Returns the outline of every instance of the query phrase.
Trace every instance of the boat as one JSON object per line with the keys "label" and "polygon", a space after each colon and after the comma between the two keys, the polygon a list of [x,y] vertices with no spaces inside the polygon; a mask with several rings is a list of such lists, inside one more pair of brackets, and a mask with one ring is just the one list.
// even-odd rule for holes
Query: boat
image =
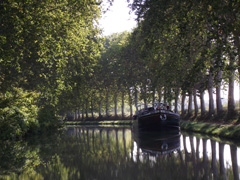
{"label": "boat", "polygon": [[135,112],[134,119],[137,120],[138,128],[141,130],[161,130],[176,129],[180,129],[180,115],[177,113],[172,111],[168,105],[163,103],[154,103],[148,105],[142,104],[138,105],[138,110]]}

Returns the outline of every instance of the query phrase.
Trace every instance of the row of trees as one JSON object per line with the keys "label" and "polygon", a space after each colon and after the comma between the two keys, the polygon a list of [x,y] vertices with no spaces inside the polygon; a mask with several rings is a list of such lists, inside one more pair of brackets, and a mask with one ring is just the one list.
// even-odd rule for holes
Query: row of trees
{"label": "row of trees", "polygon": [[158,1],[149,1],[135,0],[132,5],[132,8],[138,16],[139,25],[136,31],[136,36],[140,36],[139,40],[145,39],[138,43],[142,49],[139,51],[140,59],[148,62],[146,68],[149,73],[148,79],[150,79],[153,90],[158,89],[157,84],[162,86],[167,97],[167,101],[171,102],[175,98],[175,111],[179,111],[177,107],[179,94],[181,93],[181,114],[185,113],[184,105],[186,96],[189,97],[188,113],[192,114],[192,102],[194,102],[195,113],[198,113],[197,95],[201,101],[201,113],[203,116],[206,112],[204,98],[204,92],[208,90],[209,98],[209,114],[214,114],[215,109],[214,106],[213,91],[216,90],[216,109],[218,114],[223,113],[223,107],[221,98],[221,89],[224,83],[228,88],[228,111],[230,114],[235,112],[234,93],[234,87],[235,71],[239,70],[240,56],[239,58],[240,46],[240,32],[239,25],[240,21],[238,12],[240,7],[239,1],[235,0],[217,2],[201,1],[168,1],[164,0]]}
{"label": "row of trees", "polygon": [[[84,84],[79,84],[79,88],[75,90],[74,98],[75,96],[74,103],[72,100],[71,102],[75,107],[71,106],[71,111],[74,110],[76,114],[75,118],[80,119],[90,118],[88,114],[91,113],[91,118],[94,118],[96,111],[99,117],[105,116],[108,117],[112,115],[118,118],[119,107],[119,103],[121,100],[121,116],[124,117],[125,103],[126,100],[131,103],[131,88],[127,83],[126,74],[130,72],[127,67],[128,63],[125,62],[126,60],[123,55],[123,48],[127,45],[127,40],[130,34],[125,32],[118,34],[113,34],[109,36],[104,38],[103,47],[101,52],[101,56],[93,70],[92,74],[89,77],[88,82]],[[130,111],[132,116],[132,105]],[[127,99],[128,95],[130,95],[130,98]],[[109,113],[112,111],[114,113]]]}
{"label": "row of trees", "polygon": [[[119,34],[115,34],[106,38],[104,45],[105,49],[90,81],[90,92],[88,88],[88,98],[82,101],[86,111],[87,107],[95,109],[100,106],[99,115],[101,115],[101,108],[104,103],[107,117],[110,105],[114,111],[115,116],[117,116],[117,102],[121,102],[122,116],[124,116],[124,105],[125,101],[129,103],[130,116],[132,113],[132,105],[142,101],[146,103],[150,101],[163,101],[175,106],[174,110],[186,114],[197,114],[201,109],[201,115],[205,115],[206,111],[204,93],[208,93],[209,99],[208,115],[216,114],[221,115],[224,110],[223,108],[221,90],[224,88],[228,89],[228,101],[227,110],[230,115],[235,113],[234,86],[234,81],[239,79],[240,49],[240,15],[239,17],[240,4],[239,0],[233,0],[217,2],[218,1],[189,1],[163,0],[157,1],[149,0],[145,1],[141,0],[134,0],[130,5],[133,12],[137,15],[138,25],[134,31],[130,34],[125,33]],[[214,104],[214,93],[216,93],[216,101]],[[198,96],[200,99],[200,107],[198,107]],[[185,105],[187,97],[189,104]],[[111,96],[112,103],[108,103]],[[95,104],[86,104],[90,102],[95,102]],[[177,107],[181,103],[181,108]],[[187,111],[184,106],[188,106]]]}
{"label": "row of trees", "polygon": [[[82,84],[86,84],[92,75],[93,70],[97,63],[102,45],[100,35],[100,31],[97,25],[101,12],[100,1],[90,0],[61,0],[57,1],[47,0],[41,1],[25,0],[15,1],[7,0],[0,2],[0,104],[0,129],[1,135],[5,134],[11,136],[22,135],[28,131],[32,126],[37,127],[37,126],[48,127],[50,123],[54,126],[57,113],[62,114],[64,108],[69,107],[69,99],[74,99],[73,92],[83,87]],[[51,123],[51,119],[54,119]]]}
{"label": "row of trees", "polygon": [[[130,5],[133,12],[137,15],[138,25],[132,33],[113,34],[102,40],[97,22],[101,12],[101,1],[89,0],[78,1],[74,0],[64,0],[56,1],[46,0],[42,2],[28,1],[22,1],[14,2],[9,0],[0,3],[0,55],[0,102],[0,125],[1,131],[10,127],[10,119],[16,119],[11,124],[39,124],[44,127],[55,122],[50,123],[49,119],[55,119],[56,114],[65,116],[66,112],[76,112],[77,117],[88,118],[88,111],[94,116],[94,111],[101,117],[104,109],[106,117],[110,115],[109,111],[113,110],[114,116],[118,116],[119,109],[121,109],[121,116],[125,117],[126,102],[129,106],[130,117],[133,113],[134,105],[141,101],[145,103],[155,101],[163,101],[176,106],[174,111],[181,111],[182,115],[186,114],[185,105],[186,96],[189,100],[188,113],[193,114],[193,104],[196,113],[198,113],[197,97],[200,97],[202,115],[206,114],[204,94],[207,90],[209,97],[209,115],[215,114],[213,93],[216,89],[216,107],[218,115],[223,112],[221,89],[223,85],[228,86],[228,113],[235,112],[234,95],[234,79],[238,79],[235,73],[239,72],[240,32],[239,0],[227,0],[222,2],[161,0],[157,1],[151,0],[134,0]],[[21,127],[20,135],[27,128]],[[177,108],[180,103],[182,108]],[[17,132],[14,128],[13,132]]]}

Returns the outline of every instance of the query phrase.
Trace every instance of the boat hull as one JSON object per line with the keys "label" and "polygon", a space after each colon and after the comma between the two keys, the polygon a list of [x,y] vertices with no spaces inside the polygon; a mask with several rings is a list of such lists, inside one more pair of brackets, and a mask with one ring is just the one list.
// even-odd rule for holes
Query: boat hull
{"label": "boat hull", "polygon": [[172,129],[179,130],[180,120],[180,118],[178,114],[170,112],[164,111],[158,111],[160,112],[156,112],[142,115],[138,116],[138,126],[140,130],[167,130]]}

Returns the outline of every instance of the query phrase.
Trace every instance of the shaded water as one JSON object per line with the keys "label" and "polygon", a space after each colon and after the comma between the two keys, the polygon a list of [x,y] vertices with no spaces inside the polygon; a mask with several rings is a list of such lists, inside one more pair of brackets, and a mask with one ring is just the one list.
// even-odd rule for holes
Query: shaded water
{"label": "shaded water", "polygon": [[239,147],[230,142],[230,144],[203,137],[199,135],[190,135],[186,133],[173,132],[153,133],[140,132],[126,127],[121,128],[109,127],[88,127],[68,127],[63,134],[47,136],[40,139],[32,139],[22,142],[5,142],[0,144],[0,179],[61,179],[65,180],[70,179],[87,179],[91,180],[98,179],[111,180],[115,179],[134,180],[140,179],[145,180],[161,179],[166,180],[175,179],[234,179],[239,179],[240,151]]}

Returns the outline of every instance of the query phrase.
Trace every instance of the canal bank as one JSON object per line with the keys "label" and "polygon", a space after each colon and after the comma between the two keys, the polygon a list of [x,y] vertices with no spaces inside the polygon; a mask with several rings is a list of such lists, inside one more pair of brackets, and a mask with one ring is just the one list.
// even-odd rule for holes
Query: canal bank
{"label": "canal bank", "polygon": [[[189,121],[181,121],[180,124],[181,130],[185,130],[186,131],[200,133],[209,135],[218,136],[223,138],[238,139],[240,138],[240,127],[239,125],[227,124],[209,123],[205,122]],[[107,126],[109,125],[114,126],[118,126],[133,125],[134,120],[113,120],[111,121],[67,121],[66,120],[65,125],[86,125],[103,126]]]}
{"label": "canal bank", "polygon": [[201,122],[181,121],[180,125],[182,130],[193,132],[195,132],[210,135],[217,136],[225,138],[235,139],[239,139],[240,137],[240,125],[226,124],[211,123]]}
{"label": "canal bank", "polygon": [[133,125],[134,120],[105,120],[101,121],[67,121],[66,120],[65,125],[88,125],[101,126],[105,126],[109,125],[113,126],[126,125],[131,125],[129,126]]}

